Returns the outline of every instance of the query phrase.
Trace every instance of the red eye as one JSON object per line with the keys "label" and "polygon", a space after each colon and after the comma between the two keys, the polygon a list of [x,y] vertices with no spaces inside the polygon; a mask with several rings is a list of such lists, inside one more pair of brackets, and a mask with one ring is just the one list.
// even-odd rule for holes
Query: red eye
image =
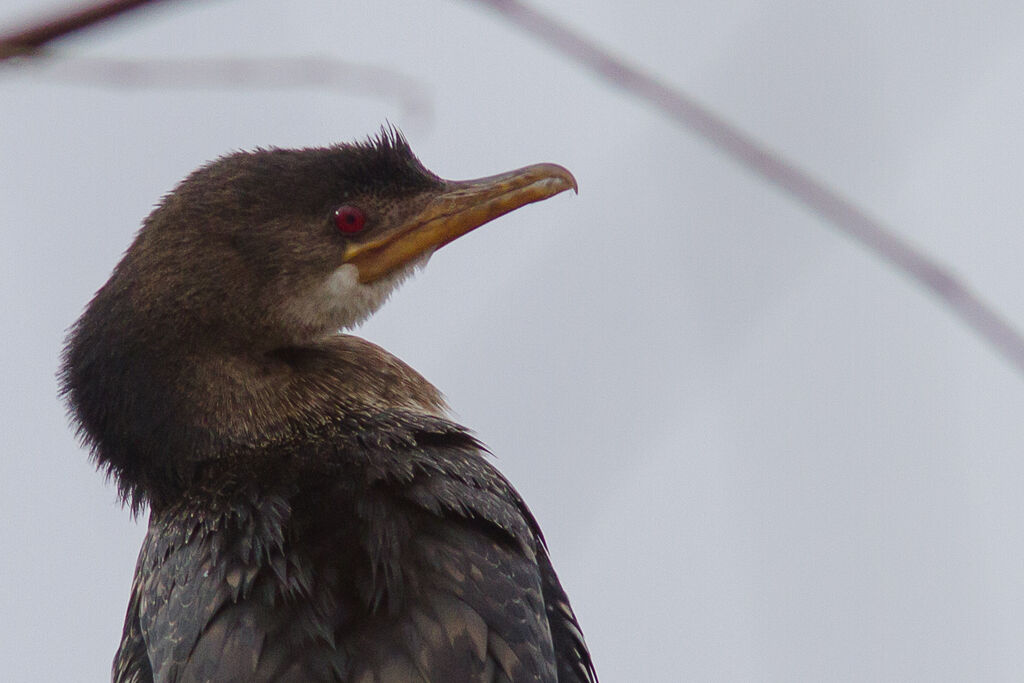
{"label": "red eye", "polygon": [[364,228],[365,222],[365,215],[361,210],[352,206],[346,205],[337,209],[334,213],[334,221],[337,228],[340,232],[349,234],[359,232]]}

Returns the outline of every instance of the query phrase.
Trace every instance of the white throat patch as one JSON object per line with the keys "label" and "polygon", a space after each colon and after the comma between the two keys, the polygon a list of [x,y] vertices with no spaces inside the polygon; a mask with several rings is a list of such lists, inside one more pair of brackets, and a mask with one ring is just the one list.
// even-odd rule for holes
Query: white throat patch
{"label": "white throat patch", "polygon": [[366,319],[382,306],[396,288],[416,271],[426,265],[433,252],[429,252],[405,266],[371,283],[359,283],[356,265],[344,264],[331,273],[321,284],[286,302],[282,311],[290,327],[306,338],[315,338],[333,334],[342,329],[355,327]]}

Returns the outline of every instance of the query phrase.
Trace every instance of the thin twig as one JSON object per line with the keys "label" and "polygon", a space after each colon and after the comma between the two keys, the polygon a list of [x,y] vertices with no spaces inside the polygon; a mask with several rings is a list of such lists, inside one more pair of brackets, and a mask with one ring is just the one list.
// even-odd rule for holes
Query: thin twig
{"label": "thin twig", "polygon": [[516,0],[476,0],[500,13],[519,26],[614,85],[655,106],[672,119],[693,131],[745,167],[780,188],[836,227],[843,233],[902,271],[938,298],[1024,374],[1024,338],[1012,325],[947,269],[900,237],[893,231],[853,203],[693,98],[618,58],[609,51],[563,24]]}
{"label": "thin twig", "polygon": [[147,4],[153,4],[162,0],[110,0],[83,7],[73,9],[15,31],[0,36],[0,61],[17,57],[30,56],[37,53],[43,46],[57,39],[107,20]]}
{"label": "thin twig", "polygon": [[285,89],[315,87],[390,99],[398,102],[405,116],[415,117],[429,124],[433,109],[430,94],[416,79],[380,66],[355,64],[328,57],[281,57],[250,58],[221,57],[180,60],[168,59],[130,59],[74,57],[39,64],[36,76],[76,84],[90,83],[122,88],[236,88],[247,89],[264,88]]}

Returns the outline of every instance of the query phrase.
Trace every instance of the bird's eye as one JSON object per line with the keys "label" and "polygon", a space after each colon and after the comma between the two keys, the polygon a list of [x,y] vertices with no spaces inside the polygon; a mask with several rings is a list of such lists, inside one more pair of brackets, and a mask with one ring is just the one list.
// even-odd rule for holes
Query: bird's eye
{"label": "bird's eye", "polygon": [[359,209],[353,206],[346,205],[338,208],[334,213],[334,222],[338,230],[343,233],[349,234],[361,232],[365,225],[365,214]]}

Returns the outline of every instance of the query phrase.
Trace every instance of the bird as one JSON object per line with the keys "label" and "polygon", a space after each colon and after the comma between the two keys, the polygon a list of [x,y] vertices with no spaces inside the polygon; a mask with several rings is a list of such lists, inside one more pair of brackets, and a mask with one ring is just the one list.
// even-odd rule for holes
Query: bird
{"label": "bird", "polygon": [[598,678],[576,616],[553,568],[541,529],[522,498],[491,462],[483,442],[453,419],[441,392],[400,359],[349,331],[377,310],[397,287],[447,243],[512,210],[578,187],[572,173],[557,164],[538,164],[472,181],[446,181],[426,169],[398,129],[387,125],[366,140],[304,149],[264,148],[227,154],[190,173],[148,216],[116,268],[69,330],[59,375],[72,423],[99,468],[115,481],[122,501],[136,516],[149,509],[148,529],[138,558],[112,674],[113,682],[338,681],[357,683],[520,681],[594,683]]}

